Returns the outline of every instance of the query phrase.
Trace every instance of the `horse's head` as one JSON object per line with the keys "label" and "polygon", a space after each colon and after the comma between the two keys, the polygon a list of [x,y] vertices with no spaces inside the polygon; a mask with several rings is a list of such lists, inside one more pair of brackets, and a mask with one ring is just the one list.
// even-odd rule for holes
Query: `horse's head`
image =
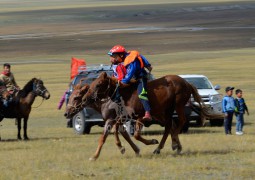
{"label": "horse's head", "polygon": [[67,118],[71,118],[76,114],[81,111],[84,107],[84,104],[82,102],[82,98],[87,92],[89,88],[89,86],[88,84],[84,84],[84,85],[79,84],[75,86],[73,86],[73,90],[71,95],[70,95],[64,116]]}
{"label": "horse's head", "polygon": [[100,74],[100,76],[91,83],[87,93],[83,96],[82,101],[85,105],[86,106],[91,104],[97,101],[97,100],[101,100],[108,97],[111,93],[113,88],[112,89],[112,85],[115,86],[115,85],[113,82],[111,77],[108,77],[106,72],[104,72]]}
{"label": "horse's head", "polygon": [[46,99],[46,100],[50,98],[50,94],[49,92],[44,85],[43,81],[39,79],[35,78],[32,79],[33,85],[33,91],[37,96],[41,96],[42,98]]}

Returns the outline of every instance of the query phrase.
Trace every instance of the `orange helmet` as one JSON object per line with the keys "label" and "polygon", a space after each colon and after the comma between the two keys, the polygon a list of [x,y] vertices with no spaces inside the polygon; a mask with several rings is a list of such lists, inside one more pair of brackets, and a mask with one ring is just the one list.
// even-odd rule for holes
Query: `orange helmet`
{"label": "orange helmet", "polygon": [[108,55],[112,56],[113,54],[118,53],[125,53],[126,51],[124,47],[120,45],[115,45],[108,53]]}

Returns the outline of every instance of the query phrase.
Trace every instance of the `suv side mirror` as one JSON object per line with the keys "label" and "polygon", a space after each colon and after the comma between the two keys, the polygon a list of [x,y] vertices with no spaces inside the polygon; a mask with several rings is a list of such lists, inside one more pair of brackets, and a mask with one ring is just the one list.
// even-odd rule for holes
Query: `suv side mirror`
{"label": "suv side mirror", "polygon": [[220,85],[217,85],[213,88],[216,90],[220,90],[221,89]]}

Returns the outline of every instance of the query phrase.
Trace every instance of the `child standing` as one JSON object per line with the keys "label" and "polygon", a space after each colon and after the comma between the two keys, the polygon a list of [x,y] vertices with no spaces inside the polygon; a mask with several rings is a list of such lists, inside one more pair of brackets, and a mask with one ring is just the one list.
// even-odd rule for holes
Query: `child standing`
{"label": "child standing", "polygon": [[225,88],[226,93],[226,97],[225,95],[222,101],[222,109],[225,116],[224,118],[224,122],[225,134],[228,135],[232,135],[231,130],[233,115],[236,107],[235,103],[235,99],[232,97],[233,93],[233,91],[234,87],[229,87],[229,86]]}
{"label": "child standing", "polygon": [[248,108],[243,97],[242,96],[242,91],[241,89],[237,89],[235,92],[237,97],[235,100],[236,106],[235,112],[236,118],[236,135],[243,135],[244,116],[246,110],[248,116],[249,114]]}

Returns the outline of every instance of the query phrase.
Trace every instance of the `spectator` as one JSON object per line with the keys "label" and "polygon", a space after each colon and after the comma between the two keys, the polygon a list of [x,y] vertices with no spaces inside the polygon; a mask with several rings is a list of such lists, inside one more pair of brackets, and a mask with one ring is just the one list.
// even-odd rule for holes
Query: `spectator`
{"label": "spectator", "polygon": [[61,109],[65,101],[66,101],[67,104],[66,98],[67,99],[68,88],[64,93],[60,100],[58,104],[58,107],[57,107],[59,111]]}
{"label": "spectator", "polygon": [[[65,101],[66,105],[68,104],[69,96],[69,89],[67,89],[62,96],[58,104],[57,108],[59,111],[62,107]],[[67,119],[67,127],[72,127],[72,124],[71,119]]]}
{"label": "spectator", "polygon": [[224,115],[224,123],[225,133],[226,135],[230,135],[232,134],[231,131],[233,115],[236,107],[235,103],[235,99],[232,97],[233,93],[233,91],[234,87],[229,87],[229,86],[225,88],[226,94],[227,95],[223,97],[222,104],[222,108]]}
{"label": "spectator", "polygon": [[242,91],[241,89],[237,89],[235,92],[237,97],[235,100],[236,106],[235,112],[236,118],[236,135],[243,135],[244,116],[246,110],[248,116],[249,114],[248,108],[243,97],[242,96]]}

